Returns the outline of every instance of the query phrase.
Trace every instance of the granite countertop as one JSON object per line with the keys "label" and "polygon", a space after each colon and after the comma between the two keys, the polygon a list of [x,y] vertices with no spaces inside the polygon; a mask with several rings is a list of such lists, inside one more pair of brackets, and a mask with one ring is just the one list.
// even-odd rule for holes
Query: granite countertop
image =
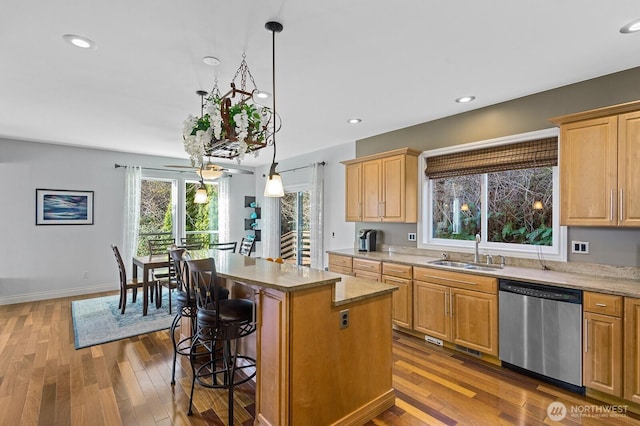
{"label": "granite countertop", "polygon": [[339,306],[388,293],[397,290],[398,286],[358,278],[311,268],[289,264],[272,262],[264,259],[249,257],[218,250],[204,250],[192,253],[192,258],[203,258],[211,256],[215,259],[216,269],[218,276],[251,285],[278,290],[284,292],[293,292],[326,285],[334,285],[333,302],[334,306]]}
{"label": "granite countertop", "polygon": [[614,278],[588,274],[583,274],[510,266],[489,271],[471,270],[463,270],[456,268],[434,265],[429,263],[440,258],[390,252],[360,252],[354,249],[343,249],[339,250],[327,250],[328,253],[370,260],[385,261],[415,266],[423,266],[437,269],[441,269],[478,275],[491,276],[498,278],[506,278],[523,281],[556,286],[630,297],[640,297],[640,280]]}
{"label": "granite countertop", "polygon": [[398,290],[398,286],[366,279],[345,275],[341,275],[341,281],[336,283],[334,288],[333,301],[334,306],[341,306],[358,301],[392,292]]}

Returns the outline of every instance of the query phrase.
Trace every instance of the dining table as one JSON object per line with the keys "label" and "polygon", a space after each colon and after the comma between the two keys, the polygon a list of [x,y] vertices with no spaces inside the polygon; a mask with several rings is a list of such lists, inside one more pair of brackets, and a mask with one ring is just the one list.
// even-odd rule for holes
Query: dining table
{"label": "dining table", "polygon": [[[142,268],[143,290],[143,316],[148,315],[149,287],[152,285],[156,286],[156,282],[151,278],[152,270],[159,268],[169,268],[169,259],[167,254],[158,254],[156,255],[134,256],[133,257],[132,279],[138,279],[138,270]],[[156,307],[160,308],[160,301],[157,293],[156,296]]]}

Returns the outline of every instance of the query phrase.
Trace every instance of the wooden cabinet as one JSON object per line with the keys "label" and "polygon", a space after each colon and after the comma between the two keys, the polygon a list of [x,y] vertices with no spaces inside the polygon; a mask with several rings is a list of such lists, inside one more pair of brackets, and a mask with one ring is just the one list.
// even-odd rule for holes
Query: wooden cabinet
{"label": "wooden cabinet", "polygon": [[399,290],[394,292],[392,298],[392,320],[394,324],[408,329],[412,328],[413,312],[413,297],[412,274],[412,266],[387,262],[383,262],[382,267],[382,281],[399,287]]}
{"label": "wooden cabinet", "polygon": [[621,296],[610,295],[590,292],[584,292],[584,335],[583,339],[584,355],[583,381],[586,387],[616,396],[622,396],[623,370],[622,358],[623,334],[622,314],[623,302]]}
{"label": "wooden cabinet", "polygon": [[406,148],[377,154],[343,162],[345,166],[345,221],[379,222],[396,222],[415,223],[417,219],[418,181],[418,171],[417,160],[419,152]]}
{"label": "wooden cabinet", "polygon": [[382,262],[373,260],[354,258],[352,263],[353,271],[353,275],[360,278],[364,278],[373,280],[378,282],[382,280],[381,271],[381,266]]}
{"label": "wooden cabinet", "polygon": [[498,356],[498,318],[497,295],[497,279],[489,277],[421,267],[414,267],[413,282],[414,289],[413,326],[414,330],[450,342],[491,355]]}
{"label": "wooden cabinet", "polygon": [[560,154],[561,224],[581,226],[617,226],[636,227],[640,226],[640,182],[635,172],[640,156],[640,111],[630,111],[640,109],[640,101],[556,118],[551,120],[561,126]]}
{"label": "wooden cabinet", "polygon": [[357,222],[362,221],[362,163],[354,163],[346,165],[345,170],[345,221]]}
{"label": "wooden cabinet", "polygon": [[624,301],[624,398],[630,401],[640,404],[640,299],[634,298],[626,297]]}
{"label": "wooden cabinet", "polygon": [[352,257],[348,256],[343,256],[329,253],[329,271],[342,274],[351,275],[353,274],[352,269]]}

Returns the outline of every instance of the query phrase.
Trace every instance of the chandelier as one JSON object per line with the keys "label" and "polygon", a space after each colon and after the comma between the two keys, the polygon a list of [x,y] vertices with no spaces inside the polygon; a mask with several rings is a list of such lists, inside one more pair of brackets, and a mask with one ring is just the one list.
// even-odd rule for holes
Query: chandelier
{"label": "chandelier", "polygon": [[[231,88],[226,94],[221,96],[216,77],[213,89],[208,93],[200,90],[195,93],[201,98],[200,117],[195,117],[190,114],[184,122],[183,132],[184,146],[185,150],[189,155],[192,166],[201,170],[205,169],[211,163],[204,157],[211,157],[227,159],[235,159],[239,164],[246,154],[253,153],[257,156],[259,150],[271,144],[271,140],[276,130],[271,109],[258,103],[255,99],[265,93],[258,90],[243,53],[242,60],[230,84]],[[253,86],[251,90],[247,90],[247,77]],[[240,88],[236,88],[236,80],[240,76]]]}

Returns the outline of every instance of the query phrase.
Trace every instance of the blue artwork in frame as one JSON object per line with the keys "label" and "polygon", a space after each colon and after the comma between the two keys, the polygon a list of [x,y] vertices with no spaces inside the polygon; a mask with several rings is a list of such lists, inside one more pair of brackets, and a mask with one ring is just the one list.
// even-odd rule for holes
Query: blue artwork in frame
{"label": "blue artwork in frame", "polygon": [[36,189],[36,225],[92,225],[94,217],[93,210],[93,201],[94,191],[89,191],[56,190],[48,189]]}

